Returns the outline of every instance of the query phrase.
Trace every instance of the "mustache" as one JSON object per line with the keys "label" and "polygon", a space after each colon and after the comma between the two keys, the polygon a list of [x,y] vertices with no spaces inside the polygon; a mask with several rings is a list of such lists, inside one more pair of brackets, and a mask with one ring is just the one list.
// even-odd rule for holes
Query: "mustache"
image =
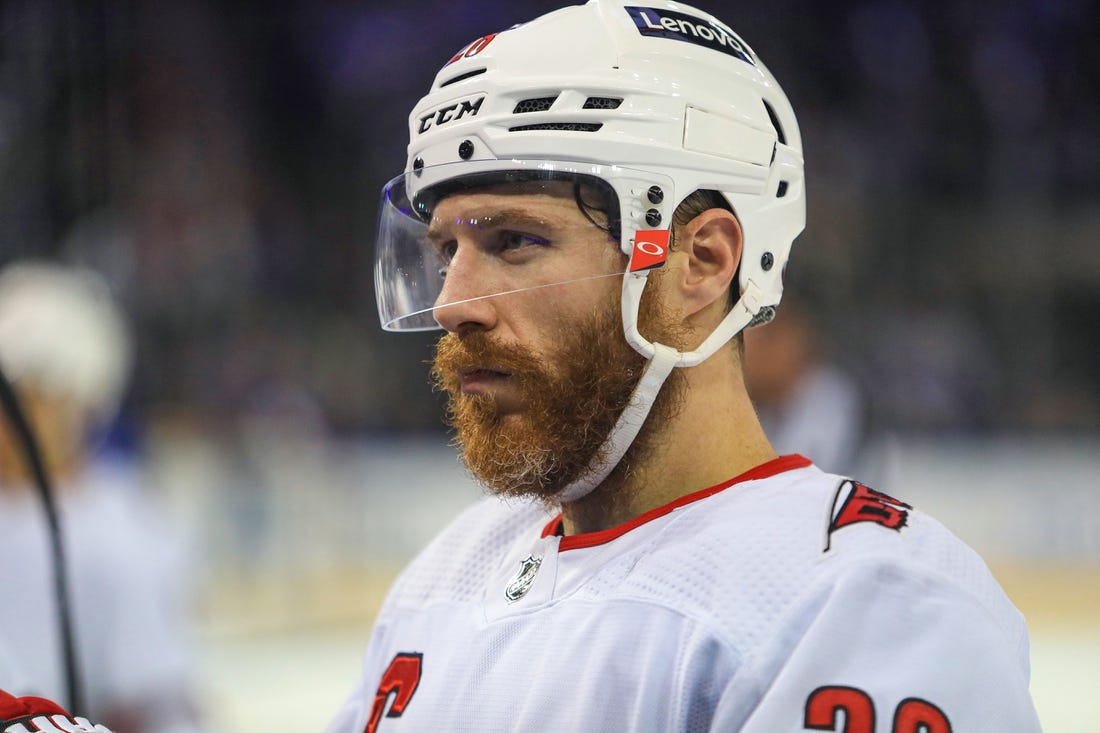
{"label": "mustache", "polygon": [[440,338],[436,345],[431,373],[435,384],[448,392],[454,393],[460,389],[461,374],[475,369],[488,368],[505,372],[523,383],[544,375],[546,371],[542,360],[529,349],[521,346],[498,343],[484,332],[476,331],[462,336],[450,332]]}

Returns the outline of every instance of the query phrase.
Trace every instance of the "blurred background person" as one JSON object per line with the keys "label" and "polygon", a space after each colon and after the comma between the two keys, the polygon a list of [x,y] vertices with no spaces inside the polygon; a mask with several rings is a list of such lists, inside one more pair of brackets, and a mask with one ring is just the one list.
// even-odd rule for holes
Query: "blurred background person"
{"label": "blurred background person", "polygon": [[785,290],[784,301],[771,322],[745,330],[745,380],[762,426],[779,454],[802,453],[826,470],[854,477],[873,486],[882,485],[879,467],[871,460],[871,406],[863,388],[853,373],[826,354],[821,336],[824,325],[810,311],[807,299],[799,296],[796,288],[788,286]]}
{"label": "blurred background person", "polygon": [[[191,733],[199,730],[191,689],[188,572],[183,544],[156,506],[132,461],[117,451],[102,449],[103,431],[115,416],[130,370],[133,347],[129,330],[106,285],[94,272],[41,261],[23,261],[0,270],[0,363],[19,394],[27,417],[40,442],[45,467],[58,494],[86,713],[120,733]],[[5,419],[0,430],[0,581],[9,592],[0,607],[0,643],[16,670],[17,680],[0,682],[9,691],[63,700],[66,696],[47,523],[24,459]]]}

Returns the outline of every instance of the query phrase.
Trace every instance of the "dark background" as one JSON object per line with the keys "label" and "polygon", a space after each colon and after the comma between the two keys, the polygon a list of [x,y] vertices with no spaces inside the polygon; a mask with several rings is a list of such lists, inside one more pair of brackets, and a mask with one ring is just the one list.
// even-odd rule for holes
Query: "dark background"
{"label": "dark background", "polygon": [[[124,414],[133,425],[182,424],[217,433],[246,413],[313,420],[340,435],[439,428],[439,399],[425,384],[432,335],[385,335],[376,323],[371,278],[374,217],[381,186],[405,165],[406,115],[442,64],[469,41],[558,7],[559,2],[429,0],[421,3],[14,0],[0,4],[0,262],[28,256],[71,259],[100,268],[117,288],[138,329],[138,367]],[[1054,0],[990,4],[973,0],[728,3],[697,1],[745,37],[784,86],[802,125],[808,183],[808,226],[791,255],[791,286],[814,306],[834,356],[862,379],[880,425],[898,431],[1072,431],[1100,428],[1100,67],[1098,3]]]}

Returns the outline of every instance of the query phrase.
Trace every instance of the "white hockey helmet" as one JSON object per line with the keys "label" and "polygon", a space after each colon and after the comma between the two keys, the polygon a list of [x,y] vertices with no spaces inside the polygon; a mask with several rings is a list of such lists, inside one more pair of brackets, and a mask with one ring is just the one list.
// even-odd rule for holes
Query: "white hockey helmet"
{"label": "white hockey helmet", "polygon": [[[474,41],[450,58],[411,114],[407,169],[385,186],[380,215],[375,282],[381,322],[387,330],[419,330],[439,328],[433,313],[452,304],[439,302],[444,273],[436,255],[423,245],[434,202],[450,191],[506,182],[575,179],[603,181],[614,194],[611,229],[631,264],[615,274],[623,277],[623,335],[651,364],[621,422],[634,426],[613,431],[599,480],[616,464],[636,433],[670,368],[699,364],[749,324],[769,320],[782,296],[782,275],[793,240],[805,226],[805,205],[801,138],[792,108],[773,76],[743,39],[717,18],[684,4],[664,1],[628,4],[620,0],[591,0]],[[649,266],[660,265],[676,205],[697,190],[713,190],[723,194],[740,222],[744,241],[739,273],[739,298],[722,324],[693,352],[683,353],[647,341],[637,331],[638,307]]]}
{"label": "white hockey helmet", "polygon": [[95,271],[43,261],[21,261],[5,267],[0,274],[0,361],[6,374],[16,383],[28,383],[50,395],[67,400],[94,422],[104,422],[112,417],[119,404],[131,368],[133,347],[128,324],[112,297],[107,283]]}

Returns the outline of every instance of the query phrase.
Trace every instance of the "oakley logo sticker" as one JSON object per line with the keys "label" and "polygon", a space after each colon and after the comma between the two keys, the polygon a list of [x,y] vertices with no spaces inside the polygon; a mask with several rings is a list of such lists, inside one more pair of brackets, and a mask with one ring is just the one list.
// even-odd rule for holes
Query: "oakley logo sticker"
{"label": "oakley logo sticker", "polygon": [[434,127],[440,126],[467,116],[477,116],[486,97],[482,96],[474,100],[463,100],[438,109],[420,117],[420,122],[417,133],[423,133]]}
{"label": "oakley logo sticker", "polygon": [[750,49],[732,30],[717,22],[670,10],[646,7],[628,6],[624,9],[629,13],[641,35],[665,38],[686,42],[723,52],[755,66]]}
{"label": "oakley logo sticker", "polygon": [[667,258],[670,234],[670,230],[640,230],[636,232],[634,245],[629,266],[629,272],[635,272],[658,268],[664,264]]}

